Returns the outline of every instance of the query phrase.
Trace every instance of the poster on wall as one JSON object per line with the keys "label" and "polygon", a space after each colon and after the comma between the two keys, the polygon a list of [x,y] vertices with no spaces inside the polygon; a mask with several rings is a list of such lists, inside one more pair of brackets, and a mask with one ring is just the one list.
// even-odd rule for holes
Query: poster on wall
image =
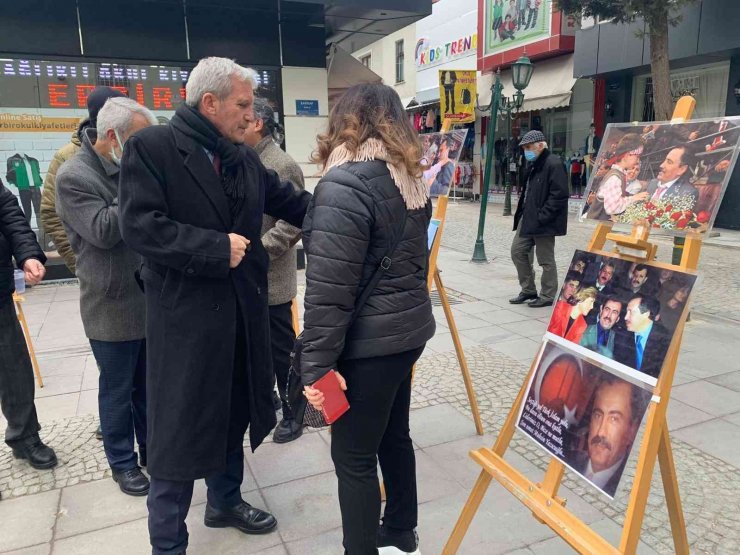
{"label": "poster on wall", "polygon": [[541,351],[516,426],[533,441],[602,493],[613,499],[618,487],[642,421],[652,395],[651,391],[644,389],[557,345],[548,342]]}
{"label": "poster on wall", "polygon": [[420,136],[422,147],[422,166],[424,167],[423,178],[430,190],[430,197],[447,196],[452,185],[458,161],[468,133],[468,129],[456,130],[445,133],[436,133],[424,134]]}
{"label": "poster on wall", "polygon": [[657,263],[635,263],[615,257],[576,250],[562,285],[547,328],[549,338],[595,360],[604,366],[652,386],[657,382],[673,337],[686,315],[691,295],[697,278],[695,274],[668,269]]}
{"label": "poster on wall", "polygon": [[455,123],[470,123],[475,121],[475,103],[477,96],[477,72],[466,70],[439,70],[440,108],[440,118],[448,119]]}
{"label": "poster on wall", "polygon": [[707,233],[712,227],[740,150],[740,117],[724,117],[673,124],[668,122],[657,123],[611,124],[607,127],[590,177],[581,219],[604,221],[655,228],[678,234],[689,232]]}
{"label": "poster on wall", "polygon": [[548,38],[550,34],[552,0],[485,0],[486,11],[485,16],[485,27],[486,25],[484,56],[497,53],[538,40]]}

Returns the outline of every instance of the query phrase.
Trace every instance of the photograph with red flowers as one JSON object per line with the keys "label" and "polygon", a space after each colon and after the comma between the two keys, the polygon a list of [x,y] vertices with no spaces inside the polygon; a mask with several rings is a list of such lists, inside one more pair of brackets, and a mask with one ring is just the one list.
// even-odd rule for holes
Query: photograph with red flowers
{"label": "photograph with red flowers", "polygon": [[632,382],[561,346],[547,341],[542,350],[516,425],[524,434],[590,484],[609,497],[614,497],[633,447],[638,437],[638,432],[652,394],[651,390]]}
{"label": "photograph with red flowers", "polygon": [[676,330],[685,317],[691,294],[696,281],[696,275],[677,271],[659,262],[635,263],[616,257],[576,250],[555,303],[547,331],[550,339],[591,357],[606,366],[651,385],[657,381]]}
{"label": "photograph with red flowers", "polygon": [[606,129],[589,182],[580,219],[610,221],[618,224],[641,225],[682,234],[688,232],[706,233],[711,228],[736,161],[740,145],[740,117],[726,117],[714,119],[694,120],[683,123],[649,123],[609,124]]}

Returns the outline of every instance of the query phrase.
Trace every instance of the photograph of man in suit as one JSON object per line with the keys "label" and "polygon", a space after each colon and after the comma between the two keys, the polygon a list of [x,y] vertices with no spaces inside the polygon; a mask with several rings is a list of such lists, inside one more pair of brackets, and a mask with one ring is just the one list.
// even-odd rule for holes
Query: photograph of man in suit
{"label": "photograph of man in suit", "polygon": [[597,297],[594,309],[587,318],[588,325],[596,324],[604,302],[609,296],[614,294],[616,289],[614,275],[616,270],[616,266],[614,262],[607,260],[601,264],[594,283],[587,286],[594,287],[597,291]]}
{"label": "photograph of man in suit", "polygon": [[699,192],[688,180],[691,174],[689,170],[693,161],[693,155],[687,146],[679,146],[669,151],[661,165],[657,177],[648,183],[647,190],[650,200],[657,201],[670,196],[682,197],[689,196],[694,200],[690,209],[694,209],[699,197]]}
{"label": "photograph of man in suit", "polygon": [[584,477],[610,497],[614,496],[623,472],[648,402],[650,393],[613,375],[606,373],[596,391],[590,418],[587,445],[587,451],[575,451],[571,465]]}
{"label": "photograph of man in suit", "polygon": [[613,328],[619,322],[623,305],[621,301],[612,297],[608,297],[604,302],[600,309],[596,323],[588,325],[580,340],[580,345],[590,350],[598,353],[612,359],[614,355],[615,331]]}
{"label": "photograph of man in suit", "polygon": [[614,360],[651,376],[658,378],[671,338],[665,328],[657,321],[660,313],[660,304],[656,298],[645,295],[635,295],[628,303],[624,319],[626,330],[618,335],[615,340],[614,351]]}
{"label": "photograph of man in suit", "polygon": [[645,294],[648,288],[652,285],[649,268],[643,264],[637,264],[634,268],[631,274],[629,285],[630,290],[634,294],[642,293]]}

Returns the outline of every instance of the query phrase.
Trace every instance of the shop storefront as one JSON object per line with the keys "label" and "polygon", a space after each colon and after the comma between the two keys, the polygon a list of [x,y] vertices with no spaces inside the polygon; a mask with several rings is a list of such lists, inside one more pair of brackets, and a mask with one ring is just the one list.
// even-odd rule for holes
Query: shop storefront
{"label": "shop storefront", "polygon": [[[740,3],[734,0],[704,0],[682,7],[679,25],[669,29],[670,84],[671,94],[674,99],[690,94],[697,100],[693,118],[707,118],[740,115],[740,57],[736,54],[740,48],[740,36],[737,32],[737,22],[740,18]],[[575,51],[574,74],[595,78],[595,120],[604,124],[631,121],[651,121],[655,119],[650,71],[650,50],[643,23],[637,22],[630,25],[596,24],[589,22],[578,32]],[[736,168],[727,188],[714,226],[740,229],[740,171]]]}

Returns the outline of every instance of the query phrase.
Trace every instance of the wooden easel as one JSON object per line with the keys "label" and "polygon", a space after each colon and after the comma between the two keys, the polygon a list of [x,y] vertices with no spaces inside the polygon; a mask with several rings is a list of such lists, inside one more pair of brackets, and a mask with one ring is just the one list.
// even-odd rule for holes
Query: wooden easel
{"label": "wooden easel", "polygon": [[[493,478],[519,499],[533,514],[534,518],[550,527],[578,552],[585,555],[604,554],[632,554],[636,553],[656,460],[659,464],[676,554],[689,555],[689,546],[679,492],[666,416],[684,325],[682,321],[675,333],[667,354],[665,363],[654,391],[654,397],[648,408],[645,429],[639,454],[638,462],[619,546],[615,547],[567,509],[565,500],[557,495],[564,472],[564,464],[552,458],[542,482],[532,482],[503,458],[513,436],[518,415],[532,375],[535,370],[535,360],[493,447],[470,451],[470,456],[483,468],[442,553],[448,555],[456,554]],[[612,223],[602,223],[597,226],[586,250],[598,254],[607,254],[604,248],[608,240],[615,244],[611,253],[630,261],[653,261],[658,246],[649,242],[649,228],[635,226],[630,235],[611,232]],[[663,268],[681,271],[694,271],[697,267],[702,245],[702,237],[696,233],[687,235],[680,265],[660,264]],[[689,120],[696,102],[692,97],[682,97],[674,110],[674,122]],[[630,254],[622,253],[620,248],[630,249]]]}
{"label": "wooden easel", "polygon": [[22,303],[25,300],[23,296],[13,292],[13,301],[17,311],[17,315],[23,331],[26,341],[38,387],[43,388],[44,386],[43,379],[41,375],[40,370],[33,345],[32,339],[22,307]]}

